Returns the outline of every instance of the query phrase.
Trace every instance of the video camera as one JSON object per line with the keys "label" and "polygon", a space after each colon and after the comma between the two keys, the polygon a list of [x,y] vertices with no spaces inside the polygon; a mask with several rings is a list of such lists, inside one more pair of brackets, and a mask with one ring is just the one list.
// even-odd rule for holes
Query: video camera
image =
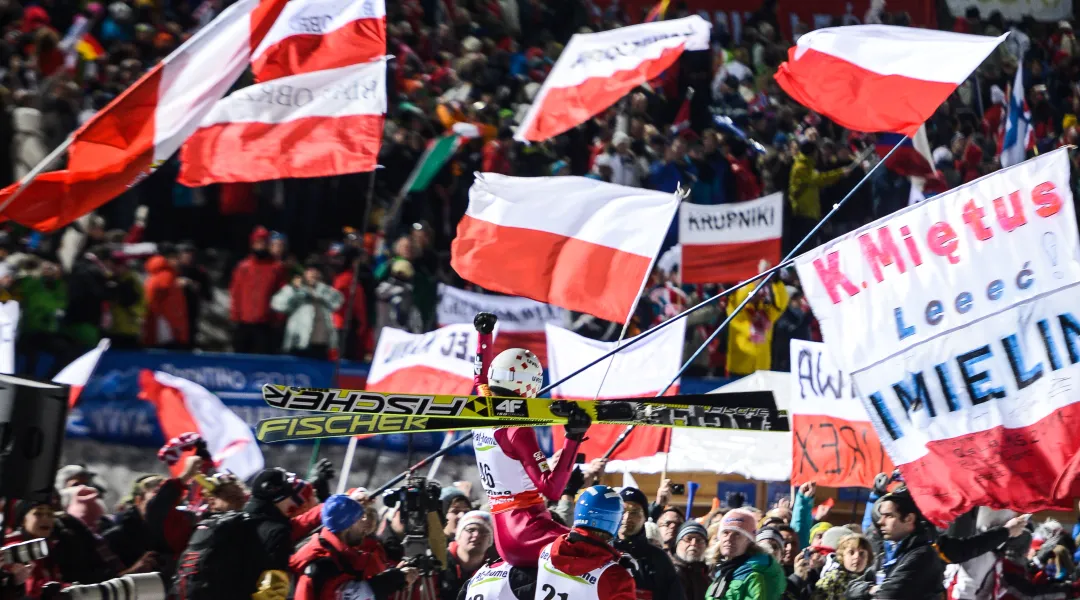
{"label": "video camera", "polygon": [[[445,569],[445,540],[441,526],[441,484],[421,476],[410,476],[401,488],[386,490],[382,498],[385,506],[398,509],[404,530],[403,548],[405,558],[414,566],[423,572],[430,572]],[[440,544],[433,544],[432,535],[443,540]],[[431,517],[435,517],[434,529]]]}
{"label": "video camera", "polygon": [[26,564],[47,557],[49,553],[48,545],[44,538],[38,538],[14,544],[0,548],[0,556],[4,564],[13,564],[17,563]]}
{"label": "video camera", "polygon": [[63,599],[78,600],[167,600],[166,588],[159,572],[139,574],[129,575],[90,585],[75,585],[61,590],[59,583],[52,582],[43,586],[41,598],[45,600],[59,600]]}

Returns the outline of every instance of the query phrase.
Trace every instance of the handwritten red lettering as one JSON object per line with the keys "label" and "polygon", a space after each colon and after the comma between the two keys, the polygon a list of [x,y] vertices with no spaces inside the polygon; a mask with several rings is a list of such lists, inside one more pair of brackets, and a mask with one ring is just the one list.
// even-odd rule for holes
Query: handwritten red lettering
{"label": "handwritten red lettering", "polygon": [[858,237],[863,255],[870,267],[877,282],[881,282],[883,278],[882,267],[895,264],[900,273],[906,272],[906,265],[892,237],[891,230],[887,227],[880,227],[878,231],[878,245],[874,244],[870,233],[864,233]]}
{"label": "handwritten red lettering", "polygon": [[858,294],[859,290],[839,269],[839,252],[833,251],[826,256],[827,263],[820,258],[814,260],[814,266],[821,281],[834,304],[840,303],[842,299],[836,287],[842,287],[849,297]]}
{"label": "handwritten red lettering", "polygon": [[951,264],[957,264],[961,259],[954,254],[957,249],[959,244],[956,238],[956,233],[952,226],[945,222],[939,222],[931,226],[928,232],[927,239],[927,243],[930,250],[935,254],[939,256],[947,257]]}
{"label": "handwritten red lettering", "polygon": [[1036,186],[1032,193],[1032,201],[1038,207],[1034,212],[1039,216],[1045,218],[1049,217],[1059,212],[1062,206],[1062,201],[1060,197],[1056,192],[1056,186],[1050,182],[1045,182]]}
{"label": "handwritten red lettering", "polygon": [[1003,198],[996,198],[993,202],[995,213],[999,224],[1005,232],[1010,232],[1023,225],[1026,224],[1026,220],[1019,190],[1009,193],[1009,202],[1012,214],[1009,214],[1009,207]]}
{"label": "handwritten red lettering", "polygon": [[985,224],[983,220],[986,214],[985,209],[976,205],[974,199],[965,203],[963,210],[963,222],[969,226],[978,240],[984,241],[993,237],[993,231]]}

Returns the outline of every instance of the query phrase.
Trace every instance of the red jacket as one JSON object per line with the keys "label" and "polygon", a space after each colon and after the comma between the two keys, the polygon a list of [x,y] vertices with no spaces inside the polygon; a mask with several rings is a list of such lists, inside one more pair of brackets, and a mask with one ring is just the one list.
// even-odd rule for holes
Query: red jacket
{"label": "red jacket", "polygon": [[[598,539],[586,530],[574,528],[571,532],[560,537],[553,543],[551,551],[551,562],[554,567],[567,575],[580,576],[601,567],[610,561],[618,561],[623,556],[608,543]],[[625,568],[619,565],[614,565],[603,572],[597,584],[598,597],[605,600],[636,600],[636,587],[632,574]]]}
{"label": "red jacket", "polygon": [[[333,326],[339,330],[345,327],[345,316],[349,303],[349,296],[352,283],[352,270],[345,270],[337,275],[333,280],[332,287],[343,295],[344,301],[340,307],[333,314]],[[358,282],[356,289],[356,297],[352,303],[352,316],[350,326],[358,338],[362,340],[367,329],[367,309],[366,298],[363,286]]]}
{"label": "red jacket", "polygon": [[290,519],[291,527],[291,535],[293,543],[299,542],[309,535],[313,530],[321,524],[321,513],[322,505],[321,503],[307,511],[296,516]]}
{"label": "red jacket", "polygon": [[257,258],[253,255],[249,255],[234,268],[230,288],[230,296],[231,300],[230,317],[233,322],[247,324],[262,324],[273,323],[276,316],[270,308],[270,301],[273,295],[287,283],[286,269],[281,262],[272,258]]}
{"label": "red jacket", "polygon": [[[177,282],[177,274],[166,258],[159,256],[154,256],[147,261],[146,270],[150,275],[145,284],[145,292],[147,303],[147,315],[143,325],[143,342],[147,347],[170,341],[186,345],[190,338],[187,301],[183,290]],[[159,319],[166,323],[172,335],[172,340],[158,339]]]}
{"label": "red jacket", "polygon": [[[289,563],[290,570],[297,574],[298,578],[294,596],[295,600],[336,600],[338,590],[343,584],[358,579],[352,573],[360,573],[365,581],[370,580],[386,570],[387,565],[385,555],[377,540],[372,537],[367,538],[358,548],[348,546],[336,535],[324,528],[291,556]],[[333,563],[337,574],[325,579],[320,589],[316,590],[314,580],[305,573],[306,567],[323,558]]]}

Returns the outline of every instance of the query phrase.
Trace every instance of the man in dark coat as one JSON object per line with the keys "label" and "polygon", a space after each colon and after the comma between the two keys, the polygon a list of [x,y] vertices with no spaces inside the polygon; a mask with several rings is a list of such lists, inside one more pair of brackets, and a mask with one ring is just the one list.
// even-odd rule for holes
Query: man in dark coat
{"label": "man in dark coat", "polygon": [[643,492],[635,488],[626,487],[620,493],[624,502],[624,516],[619,532],[619,538],[614,544],[616,549],[633,557],[638,564],[634,576],[639,600],[684,600],[685,596],[682,584],[670,557],[664,550],[651,544],[647,538],[644,526],[647,518],[649,503]]}

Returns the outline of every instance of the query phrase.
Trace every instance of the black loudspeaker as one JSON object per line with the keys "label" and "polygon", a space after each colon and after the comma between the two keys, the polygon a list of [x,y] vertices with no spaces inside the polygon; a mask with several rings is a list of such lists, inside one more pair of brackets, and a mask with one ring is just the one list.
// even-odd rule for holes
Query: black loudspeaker
{"label": "black loudspeaker", "polygon": [[48,499],[53,490],[64,438],[69,394],[68,386],[0,374],[0,497],[27,499]]}

